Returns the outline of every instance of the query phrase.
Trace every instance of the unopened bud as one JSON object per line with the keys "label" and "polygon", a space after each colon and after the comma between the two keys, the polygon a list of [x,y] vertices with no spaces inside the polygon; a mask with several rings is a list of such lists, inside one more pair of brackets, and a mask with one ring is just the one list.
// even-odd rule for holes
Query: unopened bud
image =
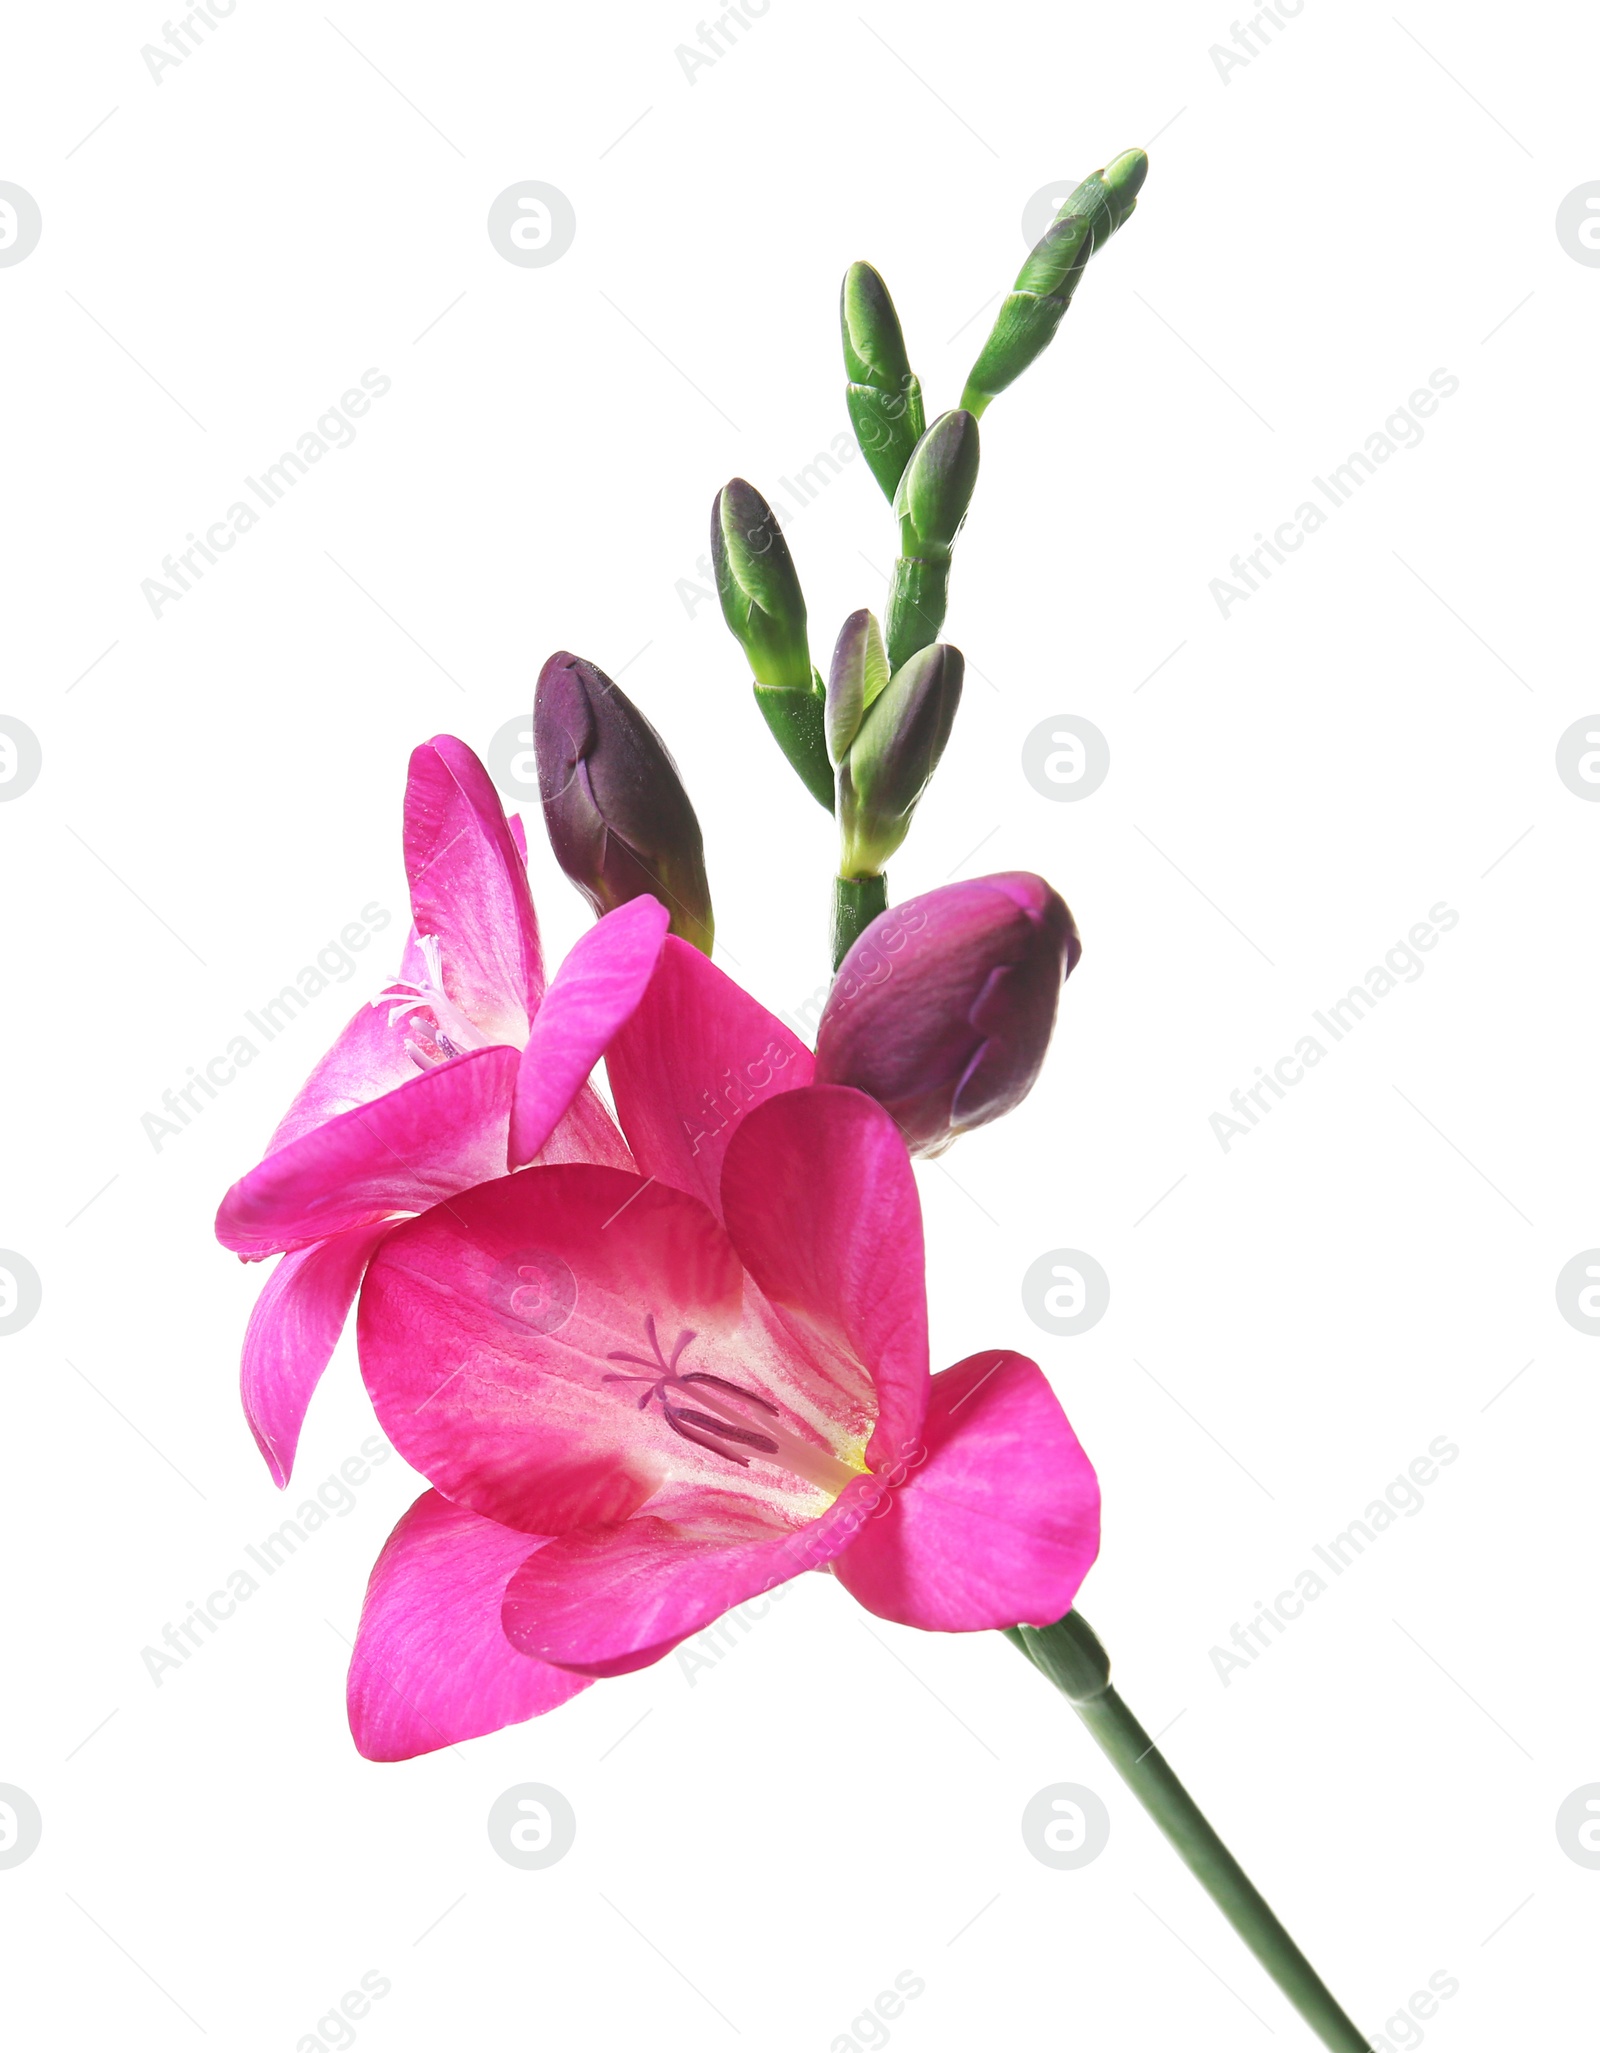
{"label": "unopened bud", "polygon": [[889,683],[890,674],[882,636],[876,619],[868,609],[861,609],[847,618],[835,646],[827,685],[825,717],[829,755],[836,767],[844,760],[867,711]]}
{"label": "unopened bud", "polygon": [[539,676],[534,705],[535,748],[545,824],[556,860],[600,916],[641,895],[653,895],[670,911],[672,932],[710,954],[713,920],[699,824],[673,759],[653,725],[605,674],[580,657],[561,651],[549,658]]}
{"label": "unopened bud", "polygon": [[823,692],[810,661],[804,600],[791,556],[776,517],[758,491],[737,477],[718,493],[711,514],[711,543],[716,585],[726,624],[742,646],[753,677],[758,704],[780,746],[813,795],[829,810],[833,807],[833,780],[823,729]]}
{"label": "unopened bud", "polygon": [[745,651],[755,680],[770,687],[809,690],[813,681],[806,631],[806,609],[794,564],[777,519],[759,491],[736,477],[715,498],[711,527],[711,543],[717,590],[727,625]]}
{"label": "unopened bud", "polygon": [[925,427],[921,386],[909,366],[899,320],[883,280],[872,266],[858,261],[847,271],[841,290],[841,329],[847,377],[846,404],[856,436],[869,468],[887,497],[893,500],[902,473]]}
{"label": "unopened bud", "polygon": [[975,415],[981,415],[991,399],[1016,379],[1052,341],[1089,259],[1131,215],[1149,167],[1147,155],[1137,148],[1124,153],[1105,168],[1092,174],[1070,195],[1025,262],[968,377],[961,404]]}
{"label": "unopened bud", "polygon": [[938,1154],[961,1133],[999,1117],[1022,1101],[1037,1078],[1053,1030],[1061,987],[1080,957],[1081,943],[1067,905],[1042,878],[1028,873],[1006,873],[938,888],[880,914],[845,955],[819,1024],[816,1081],[854,1086],[889,1110],[913,1153]]}
{"label": "unopened bud", "polygon": [[920,440],[902,477],[895,499],[895,511],[902,524],[902,542],[915,541],[922,552],[949,552],[966,517],[979,469],[979,438],[976,422],[966,411],[951,410],[940,416]]}
{"label": "unopened bud", "polygon": [[979,431],[973,414],[955,409],[940,416],[920,439],[901,477],[893,506],[900,523],[900,552],[892,579],[887,618],[887,648],[890,665],[897,671],[913,653],[937,640],[945,618],[952,548],[973,496],[979,465]]}
{"label": "unopened bud", "polygon": [[867,709],[838,771],[838,809],[841,838],[840,875],[851,879],[880,873],[906,837],[914,811],[944,751],[959,706],[965,662],[958,648],[937,644],[920,650],[892,676]]}

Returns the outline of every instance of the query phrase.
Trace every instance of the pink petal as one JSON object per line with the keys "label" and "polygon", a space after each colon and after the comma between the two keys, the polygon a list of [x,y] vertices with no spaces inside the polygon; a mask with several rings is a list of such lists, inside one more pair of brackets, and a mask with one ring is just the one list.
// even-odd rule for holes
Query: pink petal
{"label": "pink petal", "polygon": [[[624,1519],[648,1501],[652,1512],[676,1520],[749,1491],[772,1515],[798,1523],[815,1517],[862,1466],[850,1458],[871,1430],[871,1387],[861,1373],[827,1355],[819,1364],[790,1340],[743,1274],[728,1236],[699,1202],[664,1186],[595,1166],[533,1167],[465,1193],[389,1234],[366,1275],[357,1326],[362,1372],[382,1425],[404,1457],[451,1499],[505,1524],[548,1535]],[[660,1376],[672,1366],[676,1406],[693,1422],[696,1375],[712,1408],[731,1384],[747,1401],[734,1412],[788,1445],[730,1453],[669,1422]]]}
{"label": "pink petal", "polygon": [[543,978],[538,933],[526,872],[491,780],[473,751],[454,737],[442,735],[412,751],[405,802],[404,848],[416,931],[440,941],[446,994],[490,1040],[521,1046],[543,990]]}
{"label": "pink petal", "polygon": [[584,1085],[533,1162],[541,1167],[570,1163],[588,1163],[634,1173],[636,1165],[626,1143],[601,1098],[591,1085]]}
{"label": "pink petal", "polygon": [[511,1128],[509,1167],[517,1168],[540,1151],[621,1024],[635,1011],[656,968],[671,915],[655,898],[643,895],[607,914],[577,941],[545,993],[521,1056]]}
{"label": "pink petal", "polygon": [[917,1448],[930,1386],[920,1204],[909,1159],[891,1116],[861,1092],[839,1086],[817,1086],[772,1100],[747,1116],[726,1152],[722,1193],[729,1232],[745,1265],[767,1298],[800,1335],[817,1332],[869,1374],[877,1396],[877,1420],[866,1454],[876,1474]]}
{"label": "pink petal", "polygon": [[642,1172],[698,1197],[720,1216],[722,1158],[740,1121],[754,1106],[812,1081],[814,1057],[794,1035],[691,945],[672,935],[664,945],[659,967],[642,1002],[607,1049],[607,1070],[622,1127]]}
{"label": "pink petal", "polygon": [[362,1372],[383,1428],[407,1461],[453,1500],[508,1525],[546,1534],[625,1517],[669,1482],[730,1469],[672,1433],[654,1406],[637,1408],[645,1384],[604,1379],[646,1372],[610,1356],[617,1350],[650,1356],[643,1320],[653,1312],[669,1348],[680,1329],[697,1333],[696,1362],[711,1348],[722,1373],[721,1353],[741,1330],[743,1276],[728,1239],[703,1206],[674,1191],[605,1168],[571,1165],[528,1169],[463,1194],[390,1235],[368,1273],[357,1324]]}
{"label": "pink petal", "polygon": [[272,1153],[227,1192],[218,1213],[215,1232],[224,1245],[248,1258],[301,1247],[353,1227],[420,1210],[503,1171],[517,1059],[514,1048],[498,1046],[477,1050],[419,1074],[375,1101],[337,1116]]}
{"label": "pink petal", "polygon": [[370,1254],[388,1228],[387,1223],[353,1229],[281,1258],[257,1298],[247,1329],[241,1364],[241,1397],[248,1423],[278,1487],[289,1481],[302,1423],[312,1395],[330,1359]]}
{"label": "pink petal", "polygon": [[1047,1381],[1035,1363],[1011,1352],[998,1351],[971,1357],[934,1378],[925,1431],[926,1456],[832,1566],[837,1577],[865,1607],[880,1616],[927,1630],[970,1631],[1022,1623],[1041,1627],[1065,1615],[1098,1551],[1100,1494],[1096,1476]]}
{"label": "pink petal", "polygon": [[551,1710],[587,1686],[586,1680],[530,1659],[509,1646],[500,1623],[505,1582],[530,1551],[530,1537],[481,1519],[428,1490],[407,1511],[390,1536],[372,1570],[349,1672],[347,1700],[351,1731],[361,1755],[376,1761],[402,1760],[491,1732]]}
{"label": "pink petal", "polygon": [[402,1021],[391,1027],[388,1022],[389,1005],[381,1001],[378,1005],[363,1005],[345,1027],[295,1097],[268,1144],[268,1153],[276,1151],[340,1114],[368,1103],[415,1077],[419,1070],[406,1049],[407,1029]]}
{"label": "pink petal", "polygon": [[506,1638],[525,1654],[591,1675],[617,1675],[648,1666],[728,1610],[805,1571],[826,1565],[853,1536],[878,1496],[872,1478],[862,1477],[820,1516],[803,1525],[786,1527],[759,1508],[731,1499],[722,1507],[707,1503],[688,1521],[639,1514],[618,1525],[577,1530],[546,1544],[519,1566],[506,1587],[502,1617]]}

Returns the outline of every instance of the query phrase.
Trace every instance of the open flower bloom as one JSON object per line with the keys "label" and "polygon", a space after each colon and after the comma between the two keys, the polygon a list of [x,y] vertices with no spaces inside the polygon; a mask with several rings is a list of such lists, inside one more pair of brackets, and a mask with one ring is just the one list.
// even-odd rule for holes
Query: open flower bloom
{"label": "open flower bloom", "polygon": [[[349,1702],[356,1743],[369,1758],[402,1758],[548,1709],[591,1679],[643,1668],[731,1608],[807,1569],[826,1567],[876,1615],[927,1629],[961,1631],[1055,1620],[1068,1610],[1097,1549],[1099,1497],[1093,1471],[1039,1368],[1001,1349],[929,1376],[921,1217],[909,1158],[891,1116],[853,1088],[778,1090],[678,1154],[702,1175],[702,1190],[589,1163],[542,1166],[480,1186],[392,1230],[371,1260],[357,1324],[362,1370],[381,1422],[403,1456],[435,1485],[401,1521],[375,1569],[352,1663]],[[670,1106],[636,1130],[617,1091],[634,1147],[666,1161]]]}
{"label": "open flower bloom", "polygon": [[306,1406],[329,1359],[372,1251],[394,1222],[534,1158],[631,1164],[626,1148],[586,1080],[612,1033],[638,1002],[656,966],[669,916],[654,900],[640,897],[603,919],[580,940],[546,990],[524,856],[483,765],[464,743],[444,735],[418,748],[410,759],[403,841],[414,925],[397,981],[352,1018],[290,1106],[261,1163],[227,1192],[215,1226],[222,1243],[249,1261],[282,1254],[250,1318],[240,1384],[247,1418],[276,1481],[287,1482]]}

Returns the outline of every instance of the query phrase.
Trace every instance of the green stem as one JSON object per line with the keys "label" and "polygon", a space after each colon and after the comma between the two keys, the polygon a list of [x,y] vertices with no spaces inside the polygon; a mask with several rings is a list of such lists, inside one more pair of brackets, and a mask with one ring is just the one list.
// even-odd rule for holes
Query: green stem
{"label": "green stem", "polygon": [[947,551],[942,556],[930,557],[901,554],[897,559],[891,579],[886,621],[887,656],[891,672],[897,671],[913,654],[937,641],[946,616],[951,559]]}
{"label": "green stem", "polygon": [[1368,2053],[1369,2041],[1354,2025],[1201,1812],[1109,1681],[1110,1661],[1090,1627],[1074,1612],[1047,1629],[1007,1628],[1007,1636],[1067,1698],[1126,1784],[1311,2030],[1332,2053]]}
{"label": "green stem", "polygon": [[886,878],[882,873],[858,878],[835,877],[832,934],[832,964],[836,972],[856,939],[887,906]]}

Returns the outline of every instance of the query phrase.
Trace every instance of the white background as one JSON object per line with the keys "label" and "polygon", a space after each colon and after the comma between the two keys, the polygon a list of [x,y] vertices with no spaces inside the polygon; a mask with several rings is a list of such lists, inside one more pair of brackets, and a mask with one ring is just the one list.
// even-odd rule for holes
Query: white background
{"label": "white background", "polygon": [[[10,23],[0,173],[38,199],[43,240],[0,280],[6,366],[4,552],[12,647],[0,709],[38,734],[43,774],[0,818],[7,914],[5,1245],[40,1271],[43,1310],[0,1345],[5,1654],[0,1776],[39,1803],[43,1843],[0,1879],[7,2017],[17,2046],[296,2048],[368,1969],[393,1985],[355,2029],[362,2047],[836,2048],[902,1970],[927,1984],[888,2029],[907,2053],[992,2045],[1229,2048],[1311,2041],[1047,1687],[995,1636],[927,1638],[868,1619],[830,1579],[809,1576],[691,1685],[678,1661],[594,1689],[546,1720],[399,1767],[363,1763],[344,1727],[343,1670],[371,1558],[419,1484],[396,1460],[159,1689],[140,1655],[375,1429],[347,1339],[313,1405],[288,1501],[276,1495],[236,1407],[236,1348],[259,1280],[211,1242],[211,1214],[343,1017],[394,965],[374,951],[158,1152],[140,1122],[369,901],[403,912],[398,816],[408,750],[443,729],[484,750],[561,645],[616,671],[674,748],[704,824],[724,967],[791,1015],[823,981],[830,827],[766,740],[714,604],[688,609],[713,491],[735,472],[772,491],[844,430],[835,295],[848,260],[872,259],[894,291],[932,412],[954,403],[1037,191],[1157,137],[1137,217],[1096,260],[1050,354],[993,406],[947,629],[974,666],[953,749],[890,879],[898,897],[963,873],[1036,868],[1067,895],[1086,939],[1045,1075],[1026,1108],[923,1171],[937,1365],[995,1343],[1039,1356],[1102,1474],[1106,1544],[1083,1595],[1130,1699],[1365,2030],[1445,1969],[1461,1987],[1420,2030],[1442,2050],[1578,2043],[1599,1879],[1557,1846],[1557,1805],[1599,1775],[1591,1643],[1596,1343],[1557,1312],[1556,1272],[1594,1242],[1594,851],[1600,816],[1556,778],[1557,738],[1593,710],[1594,271],[1557,243],[1557,204],[1600,171],[1592,104],[1600,34],[1577,6],[1507,22],[1488,6],[1308,4],[1249,65],[1218,75],[1227,9],[775,5],[691,84],[673,50],[697,25],[667,8],[243,4],[157,85],[139,54],[162,21],[102,4],[24,11]],[[139,586],[372,367],[393,380],[359,432],[157,619]],[[859,459],[789,523],[821,661],[845,612],[880,601],[893,524]],[[1209,1654],[1440,1434],[1461,1453],[1394,1529],[1226,1688]],[[1207,588],[1441,366],[1460,390],[1266,586],[1224,619]],[[1440,900],[1460,921],[1402,987],[1227,1153],[1208,1122]],[[1112,1278],[1108,1316],[1074,1340],[1039,1333],[1019,1298],[1027,1265],[1061,1246],[1092,1251]],[[560,1866],[521,1873],[488,1844],[489,1804],[529,1779],[569,1796],[579,1838]],[[1112,1839],[1091,1867],[1053,1872],[1023,1846],[1023,1804],[1060,1780],[1102,1793]],[[484,230],[494,195],[530,177],[570,195],[577,240],[547,268],[506,263]],[[1040,798],[1021,775],[1024,737],[1063,712],[1104,730],[1112,772],[1081,804]],[[587,924],[532,813],[534,885],[552,958]]]}

